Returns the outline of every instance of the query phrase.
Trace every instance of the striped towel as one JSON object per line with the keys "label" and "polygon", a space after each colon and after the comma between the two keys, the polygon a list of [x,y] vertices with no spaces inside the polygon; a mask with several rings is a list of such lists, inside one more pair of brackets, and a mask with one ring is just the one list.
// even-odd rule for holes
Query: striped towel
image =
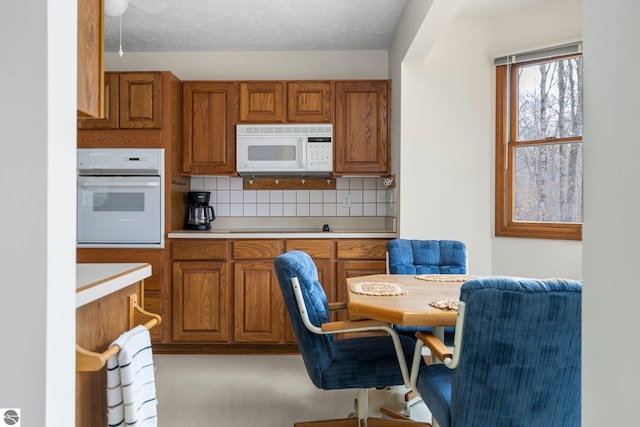
{"label": "striped towel", "polygon": [[148,329],[140,325],[123,334],[111,344],[120,346],[120,352],[107,360],[107,381],[108,427],[157,427],[157,404],[151,343]]}

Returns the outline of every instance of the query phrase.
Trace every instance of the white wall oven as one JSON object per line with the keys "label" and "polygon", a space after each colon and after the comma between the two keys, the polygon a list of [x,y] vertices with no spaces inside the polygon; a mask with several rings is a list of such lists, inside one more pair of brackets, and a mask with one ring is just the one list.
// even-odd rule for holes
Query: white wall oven
{"label": "white wall oven", "polygon": [[164,244],[164,187],[163,183],[164,167],[164,149],[78,149],[77,234],[78,247],[149,247],[162,248]]}

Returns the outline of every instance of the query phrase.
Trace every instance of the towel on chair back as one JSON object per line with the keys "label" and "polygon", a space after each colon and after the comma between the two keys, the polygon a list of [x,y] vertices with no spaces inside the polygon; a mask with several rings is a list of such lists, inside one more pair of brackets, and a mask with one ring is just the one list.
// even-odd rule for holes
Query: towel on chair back
{"label": "towel on chair back", "polygon": [[120,352],[107,360],[107,381],[108,427],[157,427],[157,404],[151,343],[148,329],[140,325],[123,334],[111,344],[120,346]]}

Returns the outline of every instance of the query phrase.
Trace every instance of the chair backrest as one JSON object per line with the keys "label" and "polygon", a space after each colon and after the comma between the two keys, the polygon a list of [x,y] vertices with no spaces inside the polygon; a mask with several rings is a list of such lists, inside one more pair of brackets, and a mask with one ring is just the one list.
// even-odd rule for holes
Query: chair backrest
{"label": "chair backrest", "polygon": [[311,323],[319,328],[322,324],[330,321],[329,317],[328,302],[325,292],[318,280],[317,268],[309,255],[301,251],[290,251],[277,257],[274,262],[275,269],[284,300],[307,372],[313,384],[320,388],[322,384],[322,374],[331,363],[332,335],[328,334],[316,334],[307,329],[303,322],[292,285],[291,278],[297,278],[305,304],[305,309]]}
{"label": "chair backrest", "polygon": [[460,300],[465,302],[466,306],[459,364],[453,373],[451,388],[451,409],[452,425],[528,426],[535,425],[580,426],[581,374],[581,282],[563,279],[542,280],[496,277],[470,280],[461,287]]}
{"label": "chair backrest", "polygon": [[459,241],[451,240],[419,240],[395,239],[388,242],[387,246],[388,252],[388,269],[390,274],[467,274],[467,253],[465,244]]}

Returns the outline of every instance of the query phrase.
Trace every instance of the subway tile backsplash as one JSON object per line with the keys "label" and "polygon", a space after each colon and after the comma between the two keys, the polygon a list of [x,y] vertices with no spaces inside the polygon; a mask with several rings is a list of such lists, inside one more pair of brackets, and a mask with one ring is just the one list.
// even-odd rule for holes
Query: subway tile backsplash
{"label": "subway tile backsplash", "polygon": [[243,216],[247,217],[258,216],[297,216],[301,217],[310,216],[363,216],[396,217],[395,189],[385,187],[382,178],[372,177],[344,177],[336,178],[336,190],[243,190],[243,179],[239,177],[191,177],[191,191],[211,191],[211,204],[215,210],[216,216]]}

